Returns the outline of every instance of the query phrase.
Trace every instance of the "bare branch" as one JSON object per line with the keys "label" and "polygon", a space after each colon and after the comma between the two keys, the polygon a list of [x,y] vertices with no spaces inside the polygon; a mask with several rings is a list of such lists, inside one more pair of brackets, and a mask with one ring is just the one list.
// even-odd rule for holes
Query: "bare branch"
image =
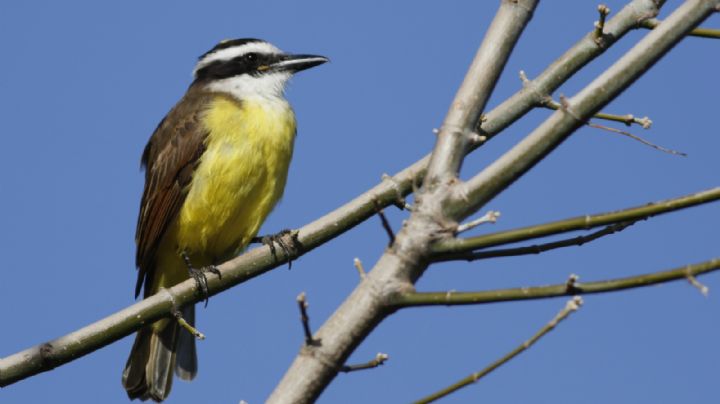
{"label": "bare branch", "polygon": [[699,205],[716,201],[720,199],[720,187],[684,196],[612,212],[574,217],[557,221],[463,239],[456,238],[439,242],[433,246],[433,259],[442,261],[463,258],[456,255],[479,249],[523,241],[578,230],[584,230],[616,223],[641,220],[662,214]]}
{"label": "bare branch", "polygon": [[182,317],[182,313],[178,310],[174,310],[173,314],[176,320],[180,326],[196,338],[200,340],[204,340],[206,338],[204,334],[190,324]]}
{"label": "bare branch", "polygon": [[687,274],[686,277],[692,286],[693,286],[698,289],[699,292],[705,297],[707,297],[709,293],[709,288],[705,285],[699,282],[696,277],[692,274]]}
{"label": "bare branch", "polygon": [[694,277],[720,269],[720,257],[700,263],[664,271],[608,280],[583,283],[574,279],[570,288],[568,283],[544,286],[528,287],[472,292],[417,292],[401,294],[393,298],[393,308],[399,308],[446,305],[475,305],[511,301],[543,299],[557,297],[611,292],[634,288],[644,287],[662,283]]}
{"label": "bare branch", "polygon": [[[631,114],[623,115],[610,114],[601,112],[599,112],[593,115],[593,118],[617,122],[630,126],[634,124],[640,125],[644,129],[649,129],[653,123],[648,117],[638,118]],[[561,109],[561,105],[549,97],[543,102],[542,106],[548,109],[555,110]]]}
{"label": "bare branch", "polygon": [[[157,294],[67,335],[0,359],[0,388],[41,372],[47,371],[81,357],[132,333],[144,325],[170,315],[172,308],[172,303],[169,295]],[[611,19],[606,22],[605,32],[608,39],[601,48],[592,41],[592,31],[588,34],[551,65],[528,86],[485,115],[486,119],[475,129],[483,136],[492,137],[526,114],[531,109],[540,103],[543,94],[550,94],[581,68],[604,52],[608,46],[621,38],[630,30],[636,28],[638,21],[657,15],[658,3],[652,0],[633,0]],[[330,213],[306,225],[299,230],[298,238],[302,245],[301,255],[342,234],[375,214],[375,200],[383,206],[394,204],[407,207],[398,201],[413,190],[413,184],[425,176],[429,155]],[[214,295],[281,265],[284,261],[276,262],[271,255],[268,247],[258,247],[220,266],[224,282],[209,281],[209,295]],[[182,298],[182,304],[197,302],[192,280],[175,286],[171,292]],[[470,149],[475,149],[480,144],[472,143]]]}
{"label": "bare branch", "polygon": [[557,313],[555,317],[530,338],[514,349],[482,370],[474,373],[450,386],[417,401],[413,404],[426,404],[437,400],[471,384],[475,383],[485,376],[511,360],[521,353],[528,349],[538,341],[538,340],[551,331],[562,321],[569,317],[569,315],[578,310],[583,303],[582,299],[576,296],[568,301],[563,309]]}
{"label": "bare branch", "polygon": [[352,372],[354,371],[370,369],[378,367],[384,364],[389,358],[388,354],[382,353],[378,353],[374,359],[368,362],[361,364],[349,365],[345,365],[341,367],[340,371],[346,373]]}
{"label": "bare branch", "polygon": [[[702,28],[696,28],[690,31],[687,35],[689,36],[702,37],[716,39],[720,39],[720,30],[716,29],[710,29],[700,27]],[[639,27],[647,29],[655,29],[660,25],[662,21],[654,18],[650,18],[640,22]]]}
{"label": "bare branch", "polygon": [[644,139],[643,138],[625,131],[601,125],[591,123],[587,123],[587,126],[608,131],[626,136],[639,142],[643,144],[665,153],[686,157],[687,155],[686,153],[666,148],[655,144]]}
{"label": "bare branch", "polygon": [[[457,92],[440,129],[437,142],[432,153],[424,185],[431,187],[439,181],[456,179],[459,168],[469,146],[474,127],[481,122],[480,117],[510,54],[518,38],[536,5],[535,1],[527,1],[527,4],[508,5],[503,3],[495,17],[462,83]],[[517,10],[527,6],[525,22],[518,18],[519,27],[504,25],[508,21],[517,19],[513,13],[520,14]]]}
{"label": "bare branch", "polygon": [[296,299],[298,304],[299,309],[301,314],[301,321],[305,337],[305,344],[309,346],[309,345],[313,345],[317,342],[313,338],[309,323],[309,317],[307,311],[308,305],[305,292],[301,292]]}
{"label": "bare branch", "polygon": [[395,235],[390,223],[384,213],[383,209],[378,207],[377,212],[381,222],[383,228],[388,236],[389,240],[388,242],[388,246],[392,246],[395,241]]}
{"label": "bare branch", "polygon": [[610,9],[606,5],[602,4],[597,7],[599,14],[599,20],[595,24],[595,30],[594,35],[597,40],[601,40],[604,36],[604,29],[606,17],[610,13]]}
{"label": "bare branch", "polygon": [[472,229],[482,224],[489,223],[495,223],[500,216],[500,211],[495,211],[489,210],[486,214],[479,218],[466,223],[464,223],[458,226],[456,233],[461,233]]}
{"label": "bare branch", "polygon": [[[513,248],[503,249],[497,249],[488,251],[470,252],[463,254],[456,254],[454,259],[471,261],[490,258],[505,257],[534,254],[538,254],[555,249],[573,246],[580,246],[605,236],[621,231],[635,223],[634,221],[617,223],[607,226],[600,230],[592,233],[588,235],[565,239],[553,242]],[[442,260],[433,259],[434,263]]]}
{"label": "bare branch", "polygon": [[315,334],[323,341],[322,345],[306,349],[296,357],[292,365],[266,402],[271,403],[302,403],[313,402],[336,375],[341,365],[357,345],[389,313],[384,309],[387,296],[407,289],[426,267],[423,257],[428,251],[436,232],[449,231],[450,226],[443,220],[440,201],[448,198],[448,190],[457,183],[457,172],[472,141],[473,129],[479,121],[484,106],[520,34],[529,20],[536,5],[536,0],[503,1],[448,111],[429,162],[427,174],[423,184],[423,191],[417,196],[412,215],[398,234],[393,245],[381,258],[365,279]]}
{"label": "bare branch", "polygon": [[548,97],[562,84],[588,63],[604,52],[607,48],[623,37],[631,29],[637,28],[638,22],[655,16],[659,12],[659,8],[662,3],[651,0],[633,0],[612,18],[605,23],[604,30],[605,36],[601,44],[597,43],[593,30],[586,35],[533,80],[527,80],[524,84],[522,90],[516,93],[490,112],[485,115],[486,120],[482,122],[477,130],[481,135],[485,135],[489,138],[503,130],[534,107],[542,105],[543,101]]}
{"label": "bare branch", "polygon": [[567,106],[554,113],[529,135],[509,151],[477,175],[462,185],[458,191],[454,200],[445,207],[446,213],[452,217],[462,217],[472,213],[480,208],[538,163],[592,116],[616,97],[626,88],[652,66],[693,28],[708,17],[714,11],[718,1],[689,0],[681,5],[660,26],[649,33],[628,52],[602,74],[575,96],[567,101]]}
{"label": "bare branch", "polygon": [[354,258],[353,263],[354,266],[358,272],[361,279],[363,281],[366,277],[366,273],[362,264],[361,260],[358,258]]}

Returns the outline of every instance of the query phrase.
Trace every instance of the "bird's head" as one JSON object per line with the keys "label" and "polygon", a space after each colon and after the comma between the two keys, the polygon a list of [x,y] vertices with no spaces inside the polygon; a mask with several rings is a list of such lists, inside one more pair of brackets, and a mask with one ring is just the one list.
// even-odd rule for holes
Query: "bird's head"
{"label": "bird's head", "polygon": [[329,60],[323,56],[285,53],[273,45],[260,39],[246,38],[240,39],[225,40],[219,43],[200,57],[194,71],[194,85],[201,85],[209,90],[229,93],[240,99],[256,97],[269,98],[282,97],[285,85],[289,79],[294,73],[325,63]]}

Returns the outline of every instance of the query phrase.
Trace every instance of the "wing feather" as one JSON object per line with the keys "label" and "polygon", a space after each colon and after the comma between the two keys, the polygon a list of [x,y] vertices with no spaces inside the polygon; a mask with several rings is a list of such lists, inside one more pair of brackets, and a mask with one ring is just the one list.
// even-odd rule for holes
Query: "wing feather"
{"label": "wing feather", "polygon": [[139,272],[136,285],[135,296],[139,295],[144,283],[146,296],[154,292],[148,290],[154,274],[155,255],[165,232],[177,216],[187,195],[187,188],[191,181],[193,173],[205,148],[207,132],[202,123],[202,117],[205,111],[202,105],[208,105],[211,100],[211,94],[194,92],[191,88],[185,96],[158,125],[145,148],[142,159],[142,164],[145,168],[145,183],[136,230],[136,243],[137,247],[136,264]]}

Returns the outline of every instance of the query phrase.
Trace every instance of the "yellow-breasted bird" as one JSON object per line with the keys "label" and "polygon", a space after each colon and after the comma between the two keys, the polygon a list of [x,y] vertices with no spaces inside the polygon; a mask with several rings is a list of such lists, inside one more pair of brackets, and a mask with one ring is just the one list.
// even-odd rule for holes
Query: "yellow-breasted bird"
{"label": "yellow-breasted bird", "polygon": [[[141,163],[146,168],[145,183],[136,232],[138,278],[135,293],[137,298],[143,286],[145,298],[193,276],[202,288],[205,275],[200,268],[209,268],[231,257],[247,246],[283,193],[293,149],[296,125],[293,111],[284,97],[284,86],[294,73],[327,62],[323,56],[286,54],[266,41],[250,38],[223,41],[201,56],[194,70],[194,80],[183,97],[158,125],[144,150]],[[198,373],[194,337],[169,318],[158,321],[139,330],[123,373],[122,382],[130,399],[163,401],[170,393],[174,371],[181,379],[190,380]],[[190,324],[194,323],[194,305],[182,308],[182,315]]]}

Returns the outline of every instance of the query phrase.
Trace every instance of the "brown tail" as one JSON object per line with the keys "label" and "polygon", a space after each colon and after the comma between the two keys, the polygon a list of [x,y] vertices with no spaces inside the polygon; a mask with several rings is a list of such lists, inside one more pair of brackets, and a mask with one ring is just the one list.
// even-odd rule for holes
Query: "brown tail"
{"label": "brown tail", "polygon": [[[138,331],[122,377],[122,382],[130,399],[138,398],[143,401],[150,399],[156,402],[161,402],[168,397],[172,386],[173,370],[182,380],[192,380],[197,372],[197,361],[194,337],[188,332],[181,329],[173,319],[167,319],[145,327]],[[194,305],[182,309],[183,316],[189,324],[194,325]]]}

